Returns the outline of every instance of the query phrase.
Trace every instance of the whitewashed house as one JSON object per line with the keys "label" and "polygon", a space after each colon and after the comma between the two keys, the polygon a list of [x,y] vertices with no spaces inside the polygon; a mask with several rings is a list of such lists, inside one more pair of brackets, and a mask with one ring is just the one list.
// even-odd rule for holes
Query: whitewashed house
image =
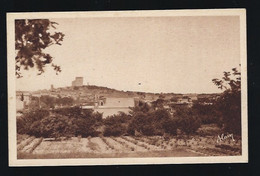
{"label": "whitewashed house", "polygon": [[82,109],[93,109],[95,113],[96,112],[103,113],[103,118],[117,114],[120,112],[124,112],[124,113],[128,114],[130,110],[130,107],[134,107],[135,106],[135,102],[134,98],[106,98],[102,97],[104,98],[98,98],[95,103],[94,106],[82,106]]}

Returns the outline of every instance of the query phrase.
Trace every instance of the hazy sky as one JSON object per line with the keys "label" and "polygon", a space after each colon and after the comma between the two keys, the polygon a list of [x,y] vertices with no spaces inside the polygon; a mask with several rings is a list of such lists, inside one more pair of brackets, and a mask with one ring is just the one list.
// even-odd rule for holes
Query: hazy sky
{"label": "hazy sky", "polygon": [[24,73],[24,77],[16,80],[17,90],[28,90],[49,89],[52,83],[55,88],[69,86],[76,76],[80,76],[84,77],[84,84],[104,86],[121,90],[126,90],[156,92],[191,93],[209,93],[220,92],[212,82],[212,78],[218,78],[222,77],[224,71],[228,71],[234,67],[238,67],[240,63],[239,22],[239,17],[224,16],[220,17],[145,17],[141,18],[131,17],[105,18],[94,18],[50,19],[59,23],[57,30],[63,32],[65,36],[62,46],[51,46],[46,51],[54,57],[54,63],[61,66],[62,72],[57,76],[50,66],[45,68],[46,72],[38,77],[36,70],[32,69]]}

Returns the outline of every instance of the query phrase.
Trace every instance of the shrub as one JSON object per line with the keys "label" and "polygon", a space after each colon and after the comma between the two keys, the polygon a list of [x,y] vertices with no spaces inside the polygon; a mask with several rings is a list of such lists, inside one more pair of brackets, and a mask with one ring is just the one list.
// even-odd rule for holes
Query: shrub
{"label": "shrub", "polygon": [[33,122],[39,120],[40,120],[45,117],[49,115],[50,114],[48,110],[38,109],[37,110],[31,111],[28,112],[23,115],[22,117],[25,121],[29,122]]}
{"label": "shrub", "polygon": [[180,128],[182,132],[184,132],[188,135],[196,133],[196,132],[201,125],[201,121],[199,119],[192,116],[188,116],[190,117],[186,117],[180,118],[180,119],[178,123],[179,127]]}
{"label": "shrub", "polygon": [[69,137],[74,135],[74,129],[72,125],[72,120],[69,118],[65,116],[57,115],[54,115],[46,117],[40,121],[40,127],[39,125],[40,131],[40,135],[43,137],[52,137],[56,138],[61,137]]}
{"label": "shrub", "polygon": [[41,127],[40,129],[41,123],[41,121],[37,121],[33,122],[28,128],[28,131],[26,133],[30,135],[32,135],[36,137],[41,137],[42,136]]}
{"label": "shrub", "polygon": [[117,124],[105,126],[104,135],[105,136],[120,136],[126,133],[127,130],[126,127],[125,128],[122,124],[118,124],[117,122]]}
{"label": "shrub", "polygon": [[163,127],[166,133],[168,133],[172,135],[176,135],[177,134],[178,122],[176,119],[168,119],[163,122]]}
{"label": "shrub", "polygon": [[148,129],[146,130],[146,127],[145,126],[149,125],[151,121],[151,118],[145,113],[139,112],[134,115],[132,120],[128,126],[128,129],[127,130],[128,134],[133,135],[134,135],[136,131],[140,133],[143,133],[143,131],[146,131],[145,133],[150,133],[147,130],[150,130]]}
{"label": "shrub", "polygon": [[127,134],[131,136],[134,136],[135,134],[136,126],[137,125],[131,122],[128,126],[127,129]]}
{"label": "shrub", "polygon": [[32,135],[38,137],[56,137],[54,138],[63,137],[69,137],[77,135],[86,136],[96,136],[100,133],[96,130],[102,123],[102,113],[93,113],[93,111],[82,111],[82,109],[78,107],[74,107],[72,108],[64,108],[53,110],[51,116],[48,111],[44,110],[31,111],[25,114],[20,118],[17,119],[17,132],[20,134],[27,134]]}
{"label": "shrub", "polygon": [[119,114],[111,115],[113,116],[108,116],[107,118],[103,119],[104,124],[110,126],[116,123],[120,124],[127,123],[130,121],[131,117],[126,114],[123,112],[119,112]]}
{"label": "shrub", "polygon": [[143,125],[140,130],[143,135],[150,136],[157,135],[155,134],[160,132],[157,132],[155,127],[152,125],[152,126],[149,124],[145,124],[147,125]]}
{"label": "shrub", "polygon": [[131,118],[130,116],[122,112],[121,112],[118,114],[110,116],[105,119],[103,119],[103,123],[105,126],[104,132],[104,136],[120,136],[127,133],[127,127]]}
{"label": "shrub", "polygon": [[156,110],[152,113],[151,114],[153,127],[154,129],[154,135],[162,135],[166,132],[168,133],[165,128],[165,124],[171,121],[171,116],[169,112],[165,109],[161,108]]}
{"label": "shrub", "polygon": [[[92,117],[98,124],[98,122],[102,122],[103,118],[102,120],[103,114],[103,113],[96,112],[92,112],[90,115],[91,119]],[[85,117],[86,117],[86,116],[85,115]],[[87,115],[87,117],[88,117],[88,116]]]}
{"label": "shrub", "polygon": [[241,92],[237,92],[225,91],[218,100],[217,105],[218,106],[222,116],[222,120],[224,129],[226,132],[233,133],[239,135],[241,135]]}
{"label": "shrub", "polygon": [[[219,123],[220,121],[220,117],[221,115],[215,104],[209,104],[210,105],[204,104],[199,103],[201,102],[197,102],[193,104],[192,110],[200,119],[203,125],[204,124]],[[213,101],[211,102],[213,103]]]}
{"label": "shrub", "polygon": [[145,112],[145,113],[140,111],[133,113],[133,117],[132,120],[128,126],[128,130],[127,131],[129,135],[133,135],[137,132],[147,136],[158,135],[162,135],[165,133],[164,124],[167,123],[171,116],[167,110],[162,108],[155,110],[150,110],[149,112]]}
{"label": "shrub", "polygon": [[161,108],[162,109],[159,109],[155,111],[151,114],[154,119],[154,121],[159,123],[165,120],[167,120],[171,117],[170,116],[169,112],[165,109]]}
{"label": "shrub", "polygon": [[29,126],[29,124],[27,124],[25,120],[23,118],[19,118],[16,120],[17,132],[19,134],[26,134],[28,130]]}
{"label": "shrub", "polygon": [[216,105],[222,117],[221,121],[222,121],[224,129],[227,132],[236,134],[241,136],[241,73],[237,68],[233,68],[231,72],[233,73],[224,71],[224,76],[220,79],[214,79],[212,80],[215,85],[220,89],[225,90],[217,100]]}
{"label": "shrub", "polygon": [[[20,134],[29,134],[30,129],[32,124],[36,123],[46,117],[49,116],[49,112],[47,110],[43,110],[40,109],[36,110],[30,111],[24,114],[19,118],[18,118],[16,122],[17,128],[17,133]],[[39,123],[38,124],[39,126]]]}
{"label": "shrub", "polygon": [[216,124],[213,124],[209,125],[201,125],[201,126],[197,131],[197,133],[201,136],[215,136],[217,134],[221,134],[222,131],[221,130]]}
{"label": "shrub", "polygon": [[98,136],[99,132],[96,129],[96,120],[92,118],[74,118],[73,121],[75,134],[76,136],[81,135],[82,137],[93,136]]}
{"label": "shrub", "polygon": [[196,133],[196,132],[201,125],[201,121],[197,116],[195,112],[190,108],[181,108],[183,109],[178,109],[175,114],[175,115],[178,120],[178,129],[180,129],[180,130],[188,135]]}

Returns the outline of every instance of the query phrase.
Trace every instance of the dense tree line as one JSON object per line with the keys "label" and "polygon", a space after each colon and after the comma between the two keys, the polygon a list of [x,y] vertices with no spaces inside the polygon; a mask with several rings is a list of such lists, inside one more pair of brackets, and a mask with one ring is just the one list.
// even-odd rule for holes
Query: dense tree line
{"label": "dense tree line", "polygon": [[40,109],[26,113],[22,117],[17,119],[17,132],[20,134],[25,134],[32,135],[38,137],[52,137],[56,138],[61,137],[69,137],[76,136],[80,135],[84,137],[91,136],[97,136],[98,134],[97,128],[102,121],[102,114],[98,113],[94,113],[93,111],[87,110],[83,110],[78,107],[70,107],[68,108],[63,108],[50,111],[48,110],[44,110]]}
{"label": "dense tree line", "polygon": [[169,134],[172,135],[177,135],[177,129],[181,130],[183,134],[195,134],[197,129],[200,127],[200,121],[194,115],[187,111],[178,114],[172,115],[165,109],[161,108],[156,110],[145,103],[133,108],[130,114],[126,114],[122,112],[116,115],[110,116],[104,119],[102,118],[102,114],[95,112],[92,110],[84,110],[79,107],[72,107],[49,110],[38,109],[24,114],[23,116],[17,119],[17,133],[33,135],[37,137],[62,137],[81,136],[85,137],[90,136],[96,136],[100,135],[107,136],[136,135],[143,135],[148,136]]}

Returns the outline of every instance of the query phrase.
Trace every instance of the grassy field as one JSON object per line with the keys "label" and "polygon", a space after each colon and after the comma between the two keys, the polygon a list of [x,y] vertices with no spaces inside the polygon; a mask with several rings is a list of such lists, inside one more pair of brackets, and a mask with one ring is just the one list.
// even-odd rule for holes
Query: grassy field
{"label": "grassy field", "polygon": [[87,138],[75,137],[65,140],[56,140],[48,138],[36,138],[32,136],[24,135],[18,135],[17,142],[17,159],[43,159],[66,158],[111,158],[134,157],[181,157],[204,156],[222,156],[241,155],[241,141],[237,140],[236,142],[226,141],[221,144],[217,144],[216,137],[206,136],[208,137],[203,137],[193,136],[186,140],[172,137],[173,138],[165,138],[160,136],[144,137],[134,137],[130,136],[114,137],[89,137]]}

